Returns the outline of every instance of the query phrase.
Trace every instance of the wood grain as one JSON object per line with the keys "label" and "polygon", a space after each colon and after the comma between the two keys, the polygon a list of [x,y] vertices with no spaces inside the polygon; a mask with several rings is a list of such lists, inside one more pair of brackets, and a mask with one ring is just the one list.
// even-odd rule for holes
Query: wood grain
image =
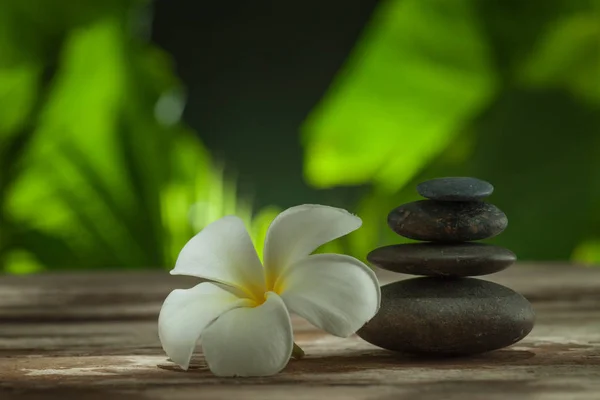
{"label": "wood grain", "polygon": [[[538,316],[536,327],[525,340],[507,349],[469,358],[427,359],[391,353],[378,349],[356,337],[341,339],[317,330],[298,318],[294,319],[296,341],[308,353],[305,359],[291,362],[281,374],[266,378],[224,379],[211,376],[200,354],[194,357],[190,371],[184,372],[167,360],[157,339],[156,318],[162,301],[173,288],[194,286],[197,280],[170,276],[162,272],[65,274],[0,278],[0,399],[111,399],[170,399],[352,399],[386,400],[399,399],[557,399],[600,399],[600,269],[555,264],[519,265],[487,278],[508,286],[522,293],[532,301]],[[380,272],[382,283],[406,277],[401,275]]]}

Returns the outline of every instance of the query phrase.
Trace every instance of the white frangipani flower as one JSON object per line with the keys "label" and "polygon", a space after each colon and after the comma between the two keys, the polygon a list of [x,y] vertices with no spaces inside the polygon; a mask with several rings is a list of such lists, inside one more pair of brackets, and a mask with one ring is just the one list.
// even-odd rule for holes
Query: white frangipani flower
{"label": "white frangipani flower", "polygon": [[159,318],[159,336],[165,351],[172,360],[186,370],[199,338],[206,361],[212,372],[220,376],[259,376],[276,374],[285,367],[295,349],[290,313],[296,313],[318,327],[336,336],[345,337],[351,335],[376,314],[380,303],[380,290],[377,278],[371,269],[356,259],[349,256],[336,254],[310,254],[319,246],[358,229],[362,223],[361,219],[341,209],[318,205],[301,205],[284,211],[274,219],[267,233],[264,249],[264,267],[260,261],[242,221],[235,216],[227,216],[207,226],[183,247],[171,275],[190,275],[212,281],[201,283],[190,289],[177,289],[170,293],[163,304]]}

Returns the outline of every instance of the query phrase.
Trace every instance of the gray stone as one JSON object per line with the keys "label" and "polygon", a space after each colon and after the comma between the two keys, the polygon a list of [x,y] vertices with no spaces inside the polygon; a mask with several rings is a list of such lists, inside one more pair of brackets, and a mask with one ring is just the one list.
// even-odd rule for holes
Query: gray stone
{"label": "gray stone", "polygon": [[535,316],[531,305],[523,296],[506,287],[487,281],[471,278],[448,279],[444,278],[414,278],[383,286],[381,308],[375,317],[359,330],[358,335],[369,343],[386,349],[403,352],[443,355],[464,355],[481,353],[509,346],[523,339],[533,329]]}
{"label": "gray stone", "polygon": [[516,260],[516,255],[509,250],[501,247],[487,244],[473,243],[444,244],[430,243],[412,243],[387,246],[376,249],[369,253],[367,258],[370,263],[378,267],[395,272],[417,275],[448,277],[460,277],[486,275],[500,271],[512,265]]}
{"label": "gray stone", "polygon": [[508,223],[506,215],[494,205],[482,202],[444,202],[429,200],[423,200],[405,204],[391,211],[388,215],[388,226],[401,236],[417,240],[447,242],[460,242],[478,240],[494,237],[503,231]]}
{"label": "gray stone", "polygon": [[493,193],[494,188],[490,183],[476,178],[468,177],[447,177],[445,178],[439,178],[420,183],[417,187],[417,192],[422,196],[433,200],[444,201],[477,201],[489,196]]}

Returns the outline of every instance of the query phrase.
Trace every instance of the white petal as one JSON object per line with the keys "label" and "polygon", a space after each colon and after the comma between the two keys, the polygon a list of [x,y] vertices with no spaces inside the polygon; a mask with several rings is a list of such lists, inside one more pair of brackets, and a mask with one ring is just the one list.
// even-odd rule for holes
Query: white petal
{"label": "white petal", "polygon": [[211,283],[205,282],[187,290],[179,289],[172,291],[167,297],[161,309],[158,322],[159,336],[164,350],[170,358],[184,369],[188,368],[190,359],[200,336],[202,332],[208,325],[222,314],[235,308],[252,304],[249,299],[241,299]]}
{"label": "white petal", "polygon": [[269,286],[291,263],[307,256],[320,246],[328,242],[345,235],[359,228],[362,223],[360,218],[343,209],[320,205],[302,205],[287,209],[276,217],[269,228],[265,242],[264,255],[264,262]]}
{"label": "white petal", "polygon": [[208,225],[185,245],[178,257],[175,267],[170,273],[174,275],[189,275],[224,283],[259,295],[261,299],[265,291],[265,280],[264,271],[251,240],[242,220],[234,216],[226,216]]}
{"label": "white petal", "polygon": [[292,327],[289,314],[281,298],[273,292],[268,292],[266,301],[262,305],[252,308],[241,308],[230,311],[223,315],[205,330],[202,336],[202,347],[208,366],[215,375],[224,376],[264,376],[276,374],[284,368],[289,360],[293,347],[293,338]]}
{"label": "white petal", "polygon": [[379,309],[381,294],[379,284],[374,272],[367,266],[358,260],[350,256],[335,254],[317,254],[305,258],[293,264],[279,279],[275,286],[289,310],[303,317],[316,326],[336,336],[346,337],[354,333],[373,317]]}

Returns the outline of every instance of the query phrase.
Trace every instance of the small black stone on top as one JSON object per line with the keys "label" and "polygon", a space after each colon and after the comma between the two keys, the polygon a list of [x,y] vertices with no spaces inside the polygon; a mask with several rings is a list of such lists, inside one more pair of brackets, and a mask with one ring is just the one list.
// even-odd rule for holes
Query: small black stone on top
{"label": "small black stone on top", "polygon": [[496,236],[504,230],[508,223],[507,217],[502,211],[492,204],[480,202],[445,202],[429,200],[421,200],[402,205],[391,211],[388,215],[388,224],[393,231],[402,236],[415,240],[445,242],[462,242],[486,239]]}
{"label": "small black stone on top", "polygon": [[445,178],[439,178],[420,183],[417,187],[417,192],[422,196],[429,199],[441,201],[478,201],[489,196],[493,193],[494,188],[490,183],[476,178],[468,177],[447,177]]}
{"label": "small black stone on top", "polygon": [[387,270],[406,274],[445,277],[461,277],[485,275],[494,273],[503,270],[513,264],[516,260],[516,255],[511,251],[501,247],[487,244],[475,243],[444,244],[432,243],[412,243],[387,246],[375,249],[368,254],[367,259],[371,264]]}

